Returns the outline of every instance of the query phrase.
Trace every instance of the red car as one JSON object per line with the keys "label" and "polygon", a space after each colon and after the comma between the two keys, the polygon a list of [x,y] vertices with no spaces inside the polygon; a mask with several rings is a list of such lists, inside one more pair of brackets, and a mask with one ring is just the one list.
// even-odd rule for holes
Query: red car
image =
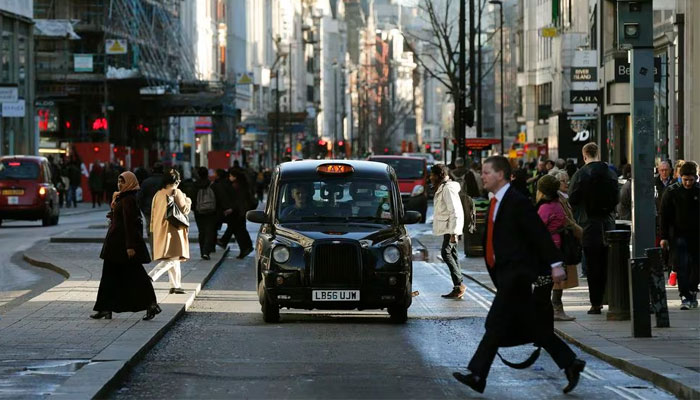
{"label": "red car", "polygon": [[36,156],[5,156],[0,158],[0,225],[3,219],[32,220],[41,220],[43,226],[56,225],[59,219],[59,204],[58,191],[52,183],[50,166],[47,158]]}
{"label": "red car", "polygon": [[390,165],[394,170],[397,176],[403,205],[405,210],[417,211],[421,213],[421,222],[425,224],[428,204],[428,195],[429,183],[426,159],[421,157],[393,156],[369,156],[368,161],[381,162]]}

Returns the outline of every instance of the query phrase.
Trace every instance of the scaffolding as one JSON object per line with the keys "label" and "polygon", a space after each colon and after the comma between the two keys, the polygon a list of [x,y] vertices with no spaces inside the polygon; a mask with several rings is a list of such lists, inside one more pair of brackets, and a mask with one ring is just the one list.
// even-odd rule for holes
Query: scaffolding
{"label": "scaffolding", "polygon": [[194,52],[192,43],[183,30],[179,15],[180,0],[109,0],[106,11],[106,16],[104,28],[106,33],[116,38],[126,38],[132,47],[133,57],[133,64],[138,68],[139,72],[151,87],[163,87],[167,93],[179,93],[179,84],[184,81],[196,81],[194,62]]}

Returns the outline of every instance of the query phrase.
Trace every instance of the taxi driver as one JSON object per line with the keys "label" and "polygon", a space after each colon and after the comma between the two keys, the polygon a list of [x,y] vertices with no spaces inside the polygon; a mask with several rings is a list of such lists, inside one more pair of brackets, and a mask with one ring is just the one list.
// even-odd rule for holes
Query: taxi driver
{"label": "taxi driver", "polygon": [[285,207],[280,214],[280,217],[284,219],[294,219],[306,216],[311,216],[315,215],[313,206],[311,204],[311,199],[313,191],[312,187],[306,184],[297,184],[291,187],[291,196],[295,203]]}

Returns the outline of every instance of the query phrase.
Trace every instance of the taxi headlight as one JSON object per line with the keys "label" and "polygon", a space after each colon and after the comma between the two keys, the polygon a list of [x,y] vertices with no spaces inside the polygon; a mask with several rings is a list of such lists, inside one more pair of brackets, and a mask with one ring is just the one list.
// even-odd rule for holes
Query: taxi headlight
{"label": "taxi headlight", "polygon": [[425,189],[423,185],[418,185],[414,187],[412,191],[411,196],[418,196],[424,193]]}
{"label": "taxi headlight", "polygon": [[272,257],[275,262],[280,263],[284,263],[288,261],[289,260],[290,254],[289,250],[286,246],[280,245],[274,248],[272,252]]}
{"label": "taxi headlight", "polygon": [[398,262],[400,258],[401,254],[399,249],[395,246],[389,246],[384,249],[383,254],[383,258],[386,263],[391,264]]}

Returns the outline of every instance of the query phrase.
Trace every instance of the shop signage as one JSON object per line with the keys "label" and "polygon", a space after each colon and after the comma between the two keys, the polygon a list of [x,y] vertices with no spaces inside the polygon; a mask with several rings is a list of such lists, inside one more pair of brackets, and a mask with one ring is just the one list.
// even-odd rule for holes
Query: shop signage
{"label": "shop signage", "polygon": [[556,27],[548,27],[544,28],[541,28],[541,37],[550,38],[556,37],[558,36],[558,32]]}
{"label": "shop signage", "polygon": [[600,90],[570,90],[570,104],[598,104],[600,100]]}
{"label": "shop signage", "polygon": [[482,138],[466,138],[465,141],[465,148],[475,150],[487,149],[491,147],[491,145],[500,143],[500,139]]}
{"label": "shop signage", "polygon": [[[615,82],[626,83],[630,83],[630,64],[627,60],[627,58],[615,58],[615,70],[614,74],[615,78]],[[659,83],[661,80],[661,57],[654,57],[654,82]]]}
{"label": "shop signage", "polygon": [[597,67],[571,67],[571,82],[597,82]]}
{"label": "shop signage", "polygon": [[2,107],[1,108],[2,113],[2,117],[25,117],[25,99],[20,99],[15,102],[5,102],[1,103]]}
{"label": "shop signage", "polygon": [[74,72],[93,72],[93,54],[74,54]]}
{"label": "shop signage", "polygon": [[127,40],[123,39],[106,39],[105,44],[106,54],[127,54]]}
{"label": "shop signage", "polygon": [[18,99],[18,85],[0,85],[0,103],[9,102],[16,102]]}

